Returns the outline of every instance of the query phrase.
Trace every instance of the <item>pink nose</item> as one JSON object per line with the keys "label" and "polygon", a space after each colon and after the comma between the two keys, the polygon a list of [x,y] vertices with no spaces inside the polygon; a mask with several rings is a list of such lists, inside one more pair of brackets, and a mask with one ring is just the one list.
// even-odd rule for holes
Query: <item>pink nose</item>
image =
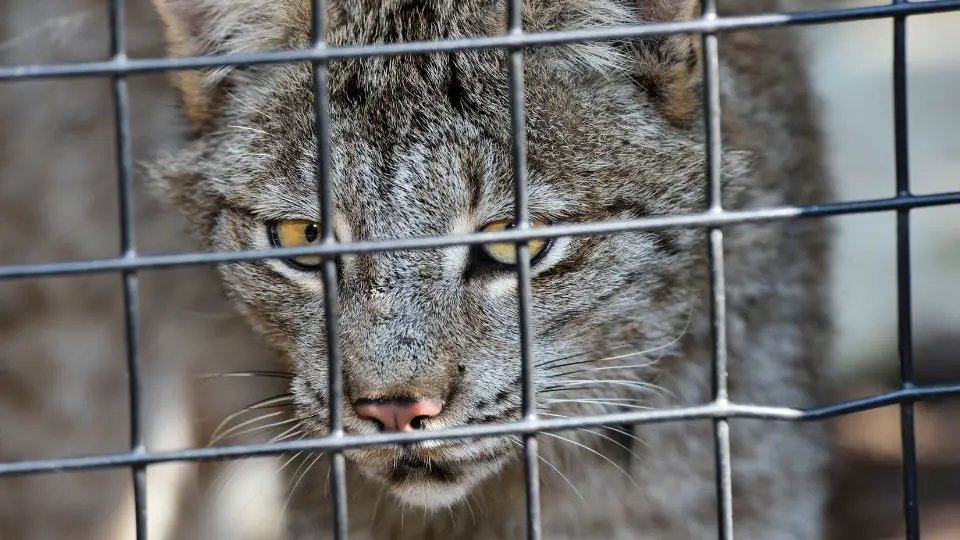
{"label": "pink nose", "polygon": [[353,403],[354,409],[359,416],[363,418],[374,420],[380,423],[385,431],[398,431],[402,432],[411,431],[422,428],[422,421],[437,416],[441,411],[441,407],[431,400],[415,400],[403,398],[395,399],[360,399]]}

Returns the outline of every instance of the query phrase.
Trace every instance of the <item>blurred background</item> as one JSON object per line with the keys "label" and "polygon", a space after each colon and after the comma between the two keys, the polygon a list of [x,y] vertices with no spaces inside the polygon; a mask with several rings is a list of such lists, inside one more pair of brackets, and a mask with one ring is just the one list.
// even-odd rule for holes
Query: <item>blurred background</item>
{"label": "blurred background", "polygon": [[[841,199],[890,197],[895,194],[892,67],[893,35],[891,20],[876,20],[809,27],[804,31],[813,55],[813,78],[824,105],[823,117],[831,166]],[[892,213],[841,217],[835,220],[839,228],[833,282],[839,338],[831,363],[831,381],[838,399],[854,397],[895,387],[899,383],[895,217]],[[915,194],[960,190],[960,80],[960,12],[911,17],[907,23],[909,89],[908,93],[911,189]],[[960,206],[946,206],[913,211],[911,236],[914,346],[917,381],[925,384],[960,380]],[[837,419],[833,423],[842,457],[835,475],[838,486],[835,507],[839,519],[835,539],[885,540],[905,537],[902,527],[899,408],[889,407]],[[960,539],[960,403],[957,399],[916,404],[916,418],[921,518],[924,539]],[[879,5],[884,1],[800,1],[804,8]]]}
{"label": "blurred background", "polygon": [[[0,282],[0,460],[123,451],[129,445],[120,281],[112,275]],[[0,264],[115,256],[119,245],[111,97],[108,80],[75,79],[0,83]],[[194,384],[196,374],[256,367],[266,354],[225,307],[213,272],[199,268],[143,273],[142,330],[147,437],[151,450],[204,444],[217,422],[239,407],[278,391],[266,381],[220,380]],[[823,103],[822,118],[839,199],[890,197],[895,191],[892,92],[892,21],[877,20],[806,27],[803,32],[810,50],[814,82]],[[891,389],[898,384],[895,215],[869,214],[833,218],[838,228],[833,283],[839,339],[830,360],[828,382],[838,400]],[[278,505],[273,460],[260,459],[238,464],[167,465],[150,468],[151,539],[220,538],[263,540],[277,537]],[[960,190],[960,12],[912,17],[908,21],[910,173],[915,194]],[[0,540],[40,540],[59,538],[127,540],[132,530],[128,472],[107,471],[38,478],[0,479]],[[902,537],[899,408],[888,407],[831,421],[841,458],[837,465],[834,540],[885,540]],[[917,210],[912,213],[913,320],[918,383],[960,381],[960,205]],[[4,0],[0,5],[0,65],[103,59],[108,55],[105,2],[97,0]],[[942,400],[916,404],[922,527],[927,540],[960,539],[960,400]],[[173,144],[180,128],[165,74],[130,77],[134,157],[138,162]],[[164,213],[144,193],[137,193],[138,239],[141,251],[155,253],[192,249],[177,220]],[[163,55],[160,27],[146,0],[130,0],[127,27],[132,57]],[[797,0],[796,10],[885,3]]]}

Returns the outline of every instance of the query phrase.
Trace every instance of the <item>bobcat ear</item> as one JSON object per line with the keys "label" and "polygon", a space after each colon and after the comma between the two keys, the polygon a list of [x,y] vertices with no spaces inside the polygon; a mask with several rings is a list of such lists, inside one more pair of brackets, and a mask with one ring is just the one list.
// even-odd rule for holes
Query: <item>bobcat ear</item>
{"label": "bobcat ear", "polygon": [[[152,0],[164,24],[168,53],[172,56],[192,56],[210,54],[243,53],[272,50],[293,45],[304,46],[309,28],[309,2],[302,0],[272,0],[268,2],[261,0]],[[196,130],[201,131],[208,129],[216,118],[228,77],[236,68],[228,66],[197,71],[172,71],[174,82],[180,92],[184,111]]]}
{"label": "bobcat ear", "polygon": [[[635,78],[667,119],[678,126],[690,127],[699,108],[700,62],[701,53],[700,34],[682,34],[651,38],[640,42],[636,52]],[[650,22],[667,22],[688,20],[699,16],[700,0],[636,0],[639,13],[644,20]]]}
{"label": "bobcat ear", "polygon": [[[210,53],[216,50],[213,22],[215,15],[213,8],[206,0],[153,0],[154,5],[163,22],[169,56],[192,56]],[[195,130],[202,131],[209,127],[214,118],[219,99],[219,88],[205,79],[205,71],[170,71],[175,84],[181,95],[183,110]]]}

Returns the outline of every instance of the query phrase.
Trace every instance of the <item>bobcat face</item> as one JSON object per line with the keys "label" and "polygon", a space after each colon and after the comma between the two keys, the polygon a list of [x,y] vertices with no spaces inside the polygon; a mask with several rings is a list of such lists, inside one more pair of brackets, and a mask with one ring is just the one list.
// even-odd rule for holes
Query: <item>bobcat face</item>
{"label": "bobcat face", "polygon": [[[421,56],[352,60],[330,64],[332,228],[339,241],[397,239],[501,229],[514,218],[507,60],[502,50]],[[443,428],[520,419],[521,390],[517,287],[512,245],[493,245],[341,256],[337,261],[340,352],[344,363],[344,428],[349,433]],[[694,73],[692,41],[661,40],[632,47],[614,44],[530,51],[524,64],[530,205],[534,225],[610,220],[701,210],[703,147],[685,116],[691,98],[676,86]],[[668,230],[531,242],[533,355],[539,409],[550,416],[614,411],[644,400],[661,348],[679,335],[699,303],[692,277],[702,264],[699,231]],[[158,162],[151,175],[209,248],[220,250],[311,244],[319,241],[313,78],[309,66],[278,64],[179,80],[187,110],[200,135],[177,154]],[[320,435],[328,430],[327,348],[324,293],[318,257],[303,257],[293,261],[270,260],[221,266],[224,283],[243,314],[291,364],[296,417],[310,433]],[[427,507],[450,506],[520,451],[515,438],[501,437],[348,451],[346,458],[406,503]],[[279,2],[253,17],[252,2],[214,2],[158,1],[179,51],[244,50],[257,35],[261,46],[306,46],[309,21],[300,2]],[[328,39],[332,45],[498,33],[502,29],[502,8],[471,1],[459,7],[431,1],[414,10],[399,2],[332,2]],[[601,13],[636,18],[644,13],[599,0],[525,13],[533,27],[560,27]],[[175,41],[189,29],[204,39]],[[728,176],[741,172],[737,161],[728,162]],[[221,17],[207,21],[212,5]],[[660,1],[659,7],[684,4]]]}

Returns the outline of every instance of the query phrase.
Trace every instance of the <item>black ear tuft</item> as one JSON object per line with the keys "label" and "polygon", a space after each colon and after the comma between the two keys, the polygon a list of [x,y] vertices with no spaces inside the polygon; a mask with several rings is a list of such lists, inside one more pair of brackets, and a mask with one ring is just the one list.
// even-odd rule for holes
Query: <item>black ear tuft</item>
{"label": "black ear tuft", "polygon": [[[666,118],[676,125],[686,127],[691,125],[699,108],[700,64],[700,37],[694,33],[656,37],[640,41],[632,46],[636,61],[633,76],[639,86],[645,90]],[[638,11],[643,19],[650,22],[667,22],[693,19],[699,15],[700,0],[637,0]]]}
{"label": "black ear tuft", "polygon": [[[286,47],[290,42],[298,40],[309,31],[309,3],[300,0],[152,0],[164,24],[168,51],[171,56],[189,56],[274,50]],[[227,74],[242,69],[237,67],[198,71],[181,70],[172,72],[175,83],[181,94],[183,109],[196,131],[204,131],[210,128],[218,113],[228,79]]]}
{"label": "black ear tuft", "polygon": [[[210,42],[210,24],[214,17],[213,7],[204,0],[153,0],[154,5],[164,23],[168,52],[172,56],[192,56],[213,52]],[[204,73],[200,71],[177,71],[172,73],[175,84],[180,92],[184,111],[193,128],[198,131],[203,131],[212,122],[218,99],[218,93],[204,82]]]}

